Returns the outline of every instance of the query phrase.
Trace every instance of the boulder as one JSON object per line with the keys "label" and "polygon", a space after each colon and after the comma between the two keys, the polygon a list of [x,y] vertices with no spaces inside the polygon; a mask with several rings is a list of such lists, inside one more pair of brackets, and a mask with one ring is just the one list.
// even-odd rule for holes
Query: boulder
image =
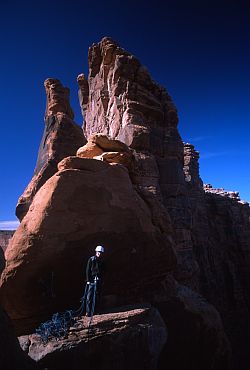
{"label": "boulder", "polygon": [[101,148],[104,152],[112,152],[110,151],[119,152],[128,152],[130,151],[127,145],[120,141],[119,140],[115,140],[108,136],[103,134],[97,133],[92,135],[88,138],[88,142],[95,144]]}
{"label": "boulder", "polygon": [[[89,171],[94,172],[102,171],[105,168],[105,164],[100,162],[95,159],[85,158],[71,156],[63,159],[58,165],[58,170],[60,171],[70,169],[76,169]],[[106,168],[108,168],[107,164]]]}
{"label": "boulder", "polygon": [[76,154],[78,157],[85,158],[93,158],[93,157],[101,155],[103,152],[103,150],[96,144],[92,142],[88,141],[88,143],[78,149]]}
{"label": "boulder", "polygon": [[1,284],[2,302],[21,334],[37,324],[41,318],[61,309],[76,305],[83,293],[84,271],[87,260],[98,243],[107,247],[105,253],[108,270],[104,288],[104,295],[114,295],[119,303],[129,303],[152,299],[168,272],[174,268],[176,260],[170,232],[166,233],[153,221],[151,210],[132,185],[127,169],[119,164],[113,165],[92,159],[72,157],[62,162],[77,163],[76,169],[69,169],[60,165],[63,169],[50,178],[40,189],[35,196],[28,212],[16,232],[6,252],[7,266],[3,274]]}
{"label": "boulder", "polygon": [[88,139],[88,143],[84,146],[78,149],[77,156],[83,158],[92,158],[103,161],[109,163],[118,163],[123,165],[128,168],[130,168],[132,163],[133,156],[132,152],[127,145],[117,140],[112,139],[106,135],[100,134],[94,134]]}
{"label": "boulder", "polygon": [[57,340],[52,338],[47,345],[43,345],[39,337],[34,334],[18,337],[22,347],[32,359],[36,361],[41,367],[56,370],[78,370],[81,368],[85,368],[89,370],[103,370],[107,369],[120,370],[156,370],[159,356],[164,345],[167,339],[167,333],[166,328],[157,310],[153,308],[146,308],[129,307],[123,311],[94,316],[91,324],[91,328],[88,330],[88,323],[89,319],[85,318],[83,320],[79,319],[71,328],[68,337]]}
{"label": "boulder", "polygon": [[130,152],[106,152],[98,156],[95,156],[94,159],[100,160],[109,163],[117,163],[123,165],[128,168],[132,167],[131,166],[132,160],[132,153]]}

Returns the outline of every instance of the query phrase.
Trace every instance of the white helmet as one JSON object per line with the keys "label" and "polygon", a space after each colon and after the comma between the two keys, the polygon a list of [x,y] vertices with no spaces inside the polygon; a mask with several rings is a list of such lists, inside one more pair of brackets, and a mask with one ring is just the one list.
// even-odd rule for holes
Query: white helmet
{"label": "white helmet", "polygon": [[95,248],[96,253],[97,252],[101,252],[104,253],[104,247],[99,245]]}

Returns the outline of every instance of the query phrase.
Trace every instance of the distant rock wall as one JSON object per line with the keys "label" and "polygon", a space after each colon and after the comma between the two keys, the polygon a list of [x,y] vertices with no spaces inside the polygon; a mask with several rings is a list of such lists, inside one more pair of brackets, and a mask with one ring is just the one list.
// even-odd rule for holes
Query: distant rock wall
{"label": "distant rock wall", "polygon": [[248,344],[250,340],[250,281],[249,277],[250,265],[250,208],[248,203],[241,200],[238,192],[228,191],[222,188],[218,189],[214,188],[209,184],[203,184],[199,176],[198,153],[191,144],[185,144],[184,169],[192,213],[192,240],[194,255],[199,267],[197,285],[201,294],[207,298],[209,302],[213,303],[220,313],[228,335],[233,346],[234,354],[237,359],[235,369],[244,369],[248,356]]}
{"label": "distant rock wall", "polygon": [[4,252],[5,251],[8,245],[10,240],[15,232],[15,230],[0,230],[0,248],[2,248]]}

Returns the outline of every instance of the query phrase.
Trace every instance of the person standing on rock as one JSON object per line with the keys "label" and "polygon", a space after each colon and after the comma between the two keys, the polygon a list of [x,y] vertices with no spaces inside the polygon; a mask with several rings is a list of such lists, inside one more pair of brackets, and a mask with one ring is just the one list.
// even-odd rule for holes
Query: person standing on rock
{"label": "person standing on rock", "polygon": [[86,269],[87,290],[86,291],[86,316],[92,317],[96,307],[100,300],[100,292],[103,281],[104,265],[103,261],[104,247],[99,245],[95,249],[95,255],[89,258]]}

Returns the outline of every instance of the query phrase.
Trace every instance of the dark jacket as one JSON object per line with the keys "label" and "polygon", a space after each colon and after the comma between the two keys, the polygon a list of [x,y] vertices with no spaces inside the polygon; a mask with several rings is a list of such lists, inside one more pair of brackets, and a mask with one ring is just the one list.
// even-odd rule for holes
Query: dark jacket
{"label": "dark jacket", "polygon": [[93,256],[89,258],[86,269],[86,277],[87,281],[93,283],[96,276],[100,280],[104,279],[103,278],[104,270],[104,265],[102,260],[100,259],[102,258],[98,258],[95,256]]}

